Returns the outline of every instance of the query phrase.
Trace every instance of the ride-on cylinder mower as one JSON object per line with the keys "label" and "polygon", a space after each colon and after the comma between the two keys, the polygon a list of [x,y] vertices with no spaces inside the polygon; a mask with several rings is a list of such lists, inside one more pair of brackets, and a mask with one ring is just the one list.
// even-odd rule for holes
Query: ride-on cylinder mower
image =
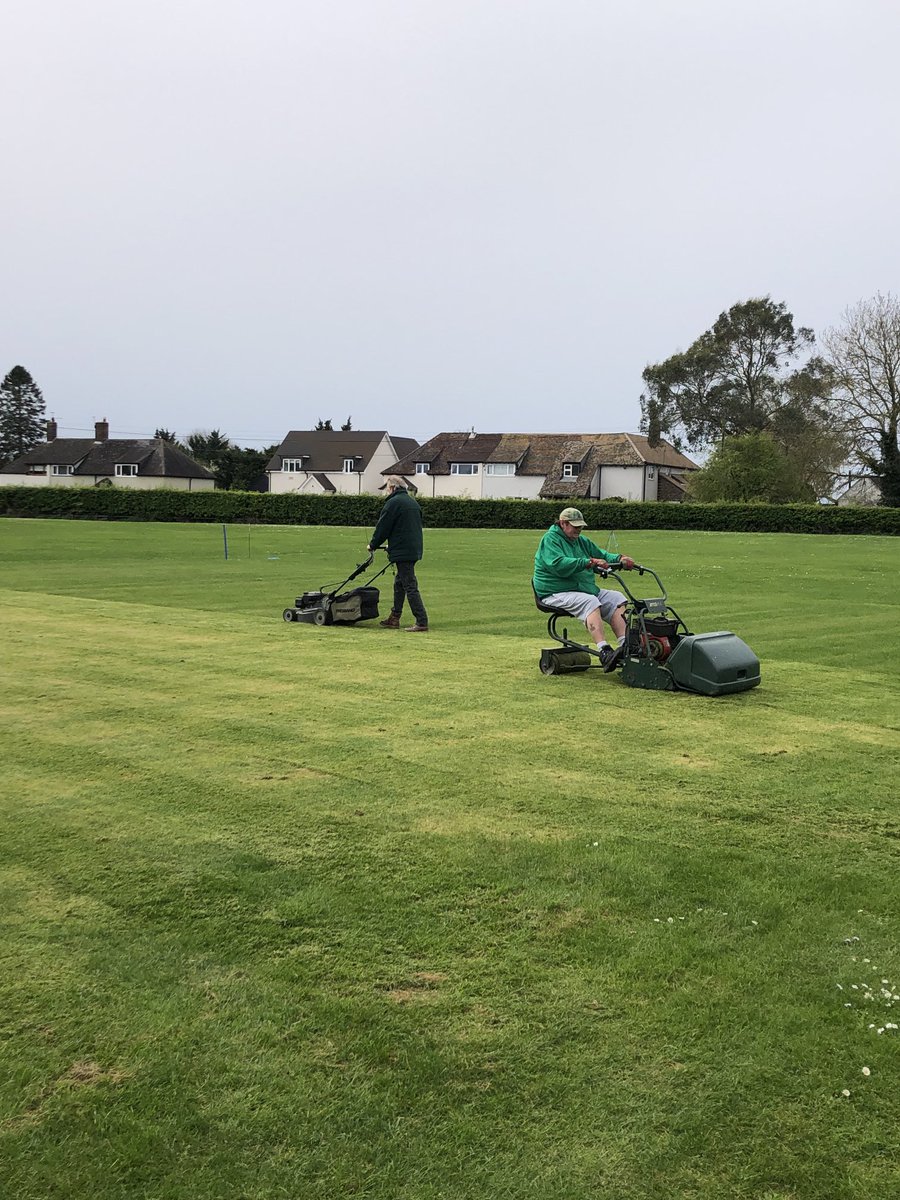
{"label": "ride-on cylinder mower", "polygon": [[321,626],[335,624],[352,624],[377,618],[379,614],[378,605],[380,593],[377,587],[371,586],[390,566],[389,562],[361,586],[343,593],[341,589],[368,569],[374,560],[374,553],[370,552],[367,559],[356,566],[355,570],[342,582],[329,588],[305,592],[296,598],[295,606],[283,609],[284,622],[300,622],[311,623]]}
{"label": "ride-on cylinder mower", "polygon": [[560,634],[556,626],[559,619],[572,615],[544,603],[535,592],[535,601],[539,610],[548,614],[548,633],[559,646],[541,650],[540,669],[545,674],[572,673],[598,666],[607,671],[620,668],[622,680],[627,686],[664,691],[682,690],[712,696],[744,691],[757,686],[761,679],[759,660],[750,647],[731,631],[692,634],[677,612],[669,605],[666,592],[658,575],[650,567],[635,565],[634,569],[640,576],[649,575],[655,580],[659,594],[645,599],[636,598],[616,568],[599,569],[596,573],[605,579],[612,574],[627,598],[625,613],[626,631],[622,653],[612,665],[603,668],[597,648],[570,639],[566,627]]}

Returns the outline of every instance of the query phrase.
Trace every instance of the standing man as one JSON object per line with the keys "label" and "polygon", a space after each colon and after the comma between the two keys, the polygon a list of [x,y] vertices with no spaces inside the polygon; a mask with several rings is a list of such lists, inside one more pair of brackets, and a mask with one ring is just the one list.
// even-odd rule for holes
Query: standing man
{"label": "standing man", "polygon": [[[605,671],[612,671],[622,658],[626,627],[624,617],[625,595],[618,591],[598,588],[595,571],[613,565],[628,570],[634,568],[634,560],[626,556],[606,553],[584,535],[585,520],[580,510],[570,507],[564,509],[557,520],[543,536],[535,556],[533,586],[539,598],[554,607],[563,609],[583,621],[596,644]],[[618,643],[614,647],[607,643],[603,624],[604,620],[610,625]]]}
{"label": "standing man", "polygon": [[405,628],[409,632],[427,632],[429,627],[427,613],[420,595],[414,565],[423,557],[423,529],[421,508],[407,490],[405,480],[393,475],[387,477],[380,490],[387,489],[388,496],[367,549],[371,552],[378,548],[386,541],[389,560],[396,568],[392,612],[380,624],[387,628],[399,628],[404,600],[408,600],[416,624]]}

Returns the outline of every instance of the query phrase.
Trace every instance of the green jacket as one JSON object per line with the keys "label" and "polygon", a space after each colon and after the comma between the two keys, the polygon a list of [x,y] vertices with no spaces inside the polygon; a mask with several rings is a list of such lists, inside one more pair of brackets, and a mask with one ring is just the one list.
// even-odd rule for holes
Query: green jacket
{"label": "green jacket", "polygon": [[607,553],[582,534],[574,543],[567,538],[558,524],[554,523],[543,537],[536,552],[533,581],[535,590],[541,598],[560,592],[569,591],[597,594],[599,589],[593,569],[590,564],[590,558],[601,558],[612,564],[619,563],[621,556]]}
{"label": "green jacket", "polygon": [[405,489],[396,489],[385,503],[369,544],[374,550],[387,541],[389,562],[417,562],[423,557],[422,512],[420,506]]}

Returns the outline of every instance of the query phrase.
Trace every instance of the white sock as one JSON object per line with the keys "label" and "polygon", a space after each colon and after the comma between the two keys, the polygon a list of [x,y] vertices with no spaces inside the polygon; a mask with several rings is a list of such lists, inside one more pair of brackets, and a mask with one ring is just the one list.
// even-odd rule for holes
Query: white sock
{"label": "white sock", "polygon": [[625,640],[625,636],[624,635],[619,637],[617,641],[617,645],[623,645]]}
{"label": "white sock", "polygon": [[601,650],[609,644],[604,640],[603,640],[596,643],[597,649]]}

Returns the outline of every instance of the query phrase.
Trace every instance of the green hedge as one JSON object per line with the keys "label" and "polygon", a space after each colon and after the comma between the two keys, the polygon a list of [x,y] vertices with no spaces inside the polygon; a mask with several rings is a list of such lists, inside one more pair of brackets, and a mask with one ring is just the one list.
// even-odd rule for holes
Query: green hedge
{"label": "green hedge", "polygon": [[[190,522],[326,525],[373,527],[385,499],[381,496],[266,494],[256,492],[145,490],[124,488],[38,487],[0,487],[0,515],[13,517]],[[712,504],[607,501],[580,503],[591,530],[667,529],[722,531],[900,535],[900,508],[839,507],[810,505]],[[549,525],[560,512],[561,501],[420,499],[426,526],[434,528],[507,528],[540,529]]]}

